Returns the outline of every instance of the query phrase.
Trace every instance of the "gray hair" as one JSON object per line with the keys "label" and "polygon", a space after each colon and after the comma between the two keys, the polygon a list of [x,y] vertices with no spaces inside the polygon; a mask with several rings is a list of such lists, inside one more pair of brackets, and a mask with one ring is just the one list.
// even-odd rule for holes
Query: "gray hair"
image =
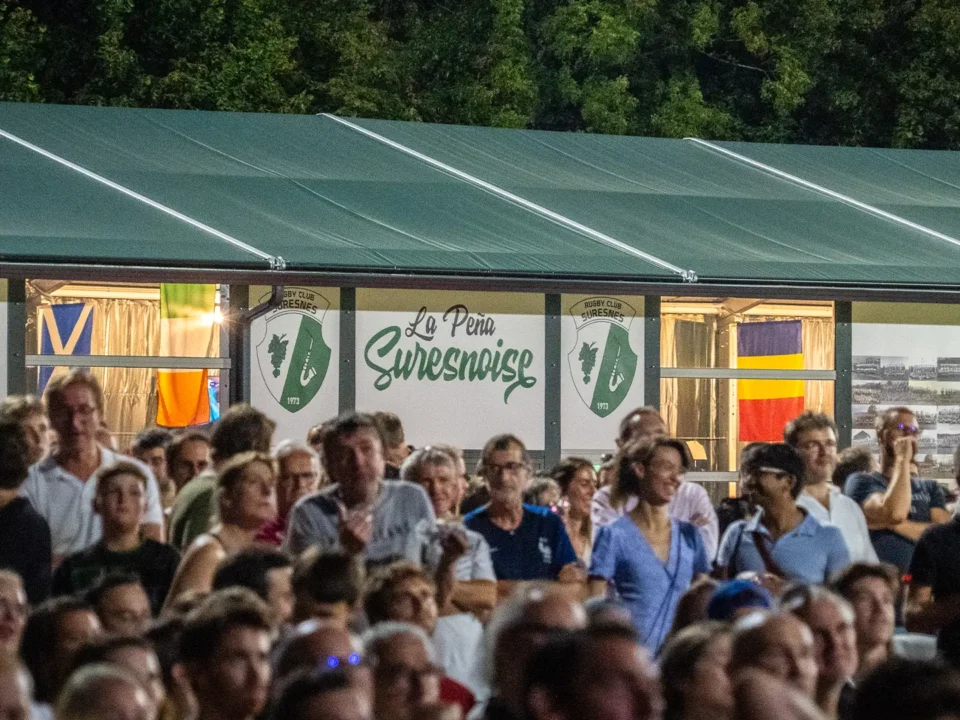
{"label": "gray hair", "polygon": [[376,624],[363,635],[364,652],[375,665],[379,662],[383,647],[389,640],[401,635],[412,635],[421,641],[426,649],[431,662],[436,662],[436,655],[434,646],[432,641],[425,631],[420,627],[407,622],[385,621]]}
{"label": "gray hair", "polygon": [[[483,653],[485,677],[490,687],[494,687],[496,679],[496,654],[502,638],[524,621],[530,608],[553,594],[560,594],[548,584],[535,584],[517,590],[496,608],[486,627],[483,639]],[[583,611],[582,605],[578,605],[579,608]]]}
{"label": "gray hair", "polygon": [[294,455],[302,454],[310,457],[312,461],[318,465],[320,461],[318,453],[311,447],[305,443],[292,440],[284,440],[275,448],[272,454],[278,464],[282,463],[289,458]]}
{"label": "gray hair", "polygon": [[0,405],[0,417],[9,419],[18,423],[22,423],[32,416],[38,414],[44,414],[45,410],[42,400],[36,396],[31,394],[25,395],[10,395],[6,397]]}
{"label": "gray hair", "polygon": [[96,663],[78,669],[69,679],[57,702],[54,717],[58,720],[98,720],[102,717],[100,704],[106,687],[112,684],[124,684],[141,691],[149,701],[150,696],[148,692],[130,671],[115,665],[106,663]]}
{"label": "gray hair", "polygon": [[822,586],[812,585],[803,585],[788,590],[780,600],[779,606],[782,611],[791,613],[805,621],[813,603],[820,601],[826,601],[834,603],[846,620],[852,624],[855,620],[855,613],[853,607],[847,599],[834,591]]}
{"label": "gray hair", "polygon": [[404,462],[400,471],[400,476],[402,480],[419,484],[419,477],[423,468],[427,466],[437,466],[444,465],[452,467],[455,473],[457,472],[457,463],[453,456],[448,449],[435,446],[429,446],[415,450]]}

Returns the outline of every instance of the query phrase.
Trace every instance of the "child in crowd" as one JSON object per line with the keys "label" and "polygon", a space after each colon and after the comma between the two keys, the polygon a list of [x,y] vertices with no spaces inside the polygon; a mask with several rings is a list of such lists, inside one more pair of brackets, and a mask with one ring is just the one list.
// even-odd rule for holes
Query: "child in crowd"
{"label": "child in crowd", "polygon": [[94,507],[102,522],[102,538],[92,546],[68,557],[54,574],[53,591],[55,595],[76,594],[89,591],[108,575],[116,573],[130,573],[139,577],[149,599],[152,612],[156,615],[162,606],[179,563],[179,554],[170,546],[145,537],[140,530],[146,509],[146,475],[138,465],[121,461],[100,471],[98,475]]}

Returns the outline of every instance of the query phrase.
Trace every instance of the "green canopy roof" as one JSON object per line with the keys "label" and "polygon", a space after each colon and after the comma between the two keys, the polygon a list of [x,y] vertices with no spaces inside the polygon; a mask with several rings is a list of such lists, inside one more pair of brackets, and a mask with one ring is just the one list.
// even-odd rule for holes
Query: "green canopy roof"
{"label": "green canopy roof", "polygon": [[286,277],[352,275],[362,285],[400,274],[429,282],[486,279],[521,288],[528,282],[623,282],[652,285],[740,285],[770,284],[802,287],[960,289],[960,161],[953,153],[738,144],[493,129],[303,116],[0,104],[0,271],[133,273],[144,268],[241,273],[258,282],[282,282]]}

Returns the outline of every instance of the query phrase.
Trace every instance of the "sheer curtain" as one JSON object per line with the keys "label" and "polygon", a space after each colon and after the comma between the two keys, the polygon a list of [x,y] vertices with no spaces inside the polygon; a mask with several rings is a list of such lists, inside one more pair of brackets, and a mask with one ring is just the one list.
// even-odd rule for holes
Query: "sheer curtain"
{"label": "sheer curtain", "polygon": [[[57,298],[52,299],[56,303],[84,302],[94,306],[91,346],[96,354],[146,356],[159,354],[160,324],[159,301],[103,298]],[[126,447],[137,433],[148,425],[153,425],[156,414],[156,370],[147,368],[92,368],[91,372],[99,381],[104,392],[106,424],[115,435],[121,447]]]}
{"label": "sheer curtain", "polygon": [[[716,411],[716,394],[714,390],[714,381],[706,379],[664,378],[661,382],[661,412],[672,436],[686,438],[710,438]],[[661,367],[711,368],[716,366],[716,319],[700,315],[680,315],[668,314],[661,317]]]}
{"label": "sheer curtain", "polygon": [[[826,318],[802,319],[802,338],[805,369],[834,369],[835,337],[834,321]],[[828,414],[832,417],[834,413],[834,381],[806,381],[805,386],[805,405],[806,409]]]}

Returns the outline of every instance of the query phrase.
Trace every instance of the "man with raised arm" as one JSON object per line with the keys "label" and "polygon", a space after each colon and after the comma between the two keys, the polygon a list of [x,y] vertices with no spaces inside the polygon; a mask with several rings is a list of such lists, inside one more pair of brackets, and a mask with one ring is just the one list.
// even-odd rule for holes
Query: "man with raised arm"
{"label": "man with raised arm", "polygon": [[944,491],[935,480],[922,480],[914,474],[914,459],[917,453],[920,431],[915,414],[906,407],[893,407],[882,412],[876,419],[877,435],[881,453],[881,472],[857,473],[848,478],[844,492],[861,506],[869,528],[873,545],[880,560],[895,565],[904,574],[908,570],[917,540],[930,525],[946,523],[950,518],[946,505]]}

